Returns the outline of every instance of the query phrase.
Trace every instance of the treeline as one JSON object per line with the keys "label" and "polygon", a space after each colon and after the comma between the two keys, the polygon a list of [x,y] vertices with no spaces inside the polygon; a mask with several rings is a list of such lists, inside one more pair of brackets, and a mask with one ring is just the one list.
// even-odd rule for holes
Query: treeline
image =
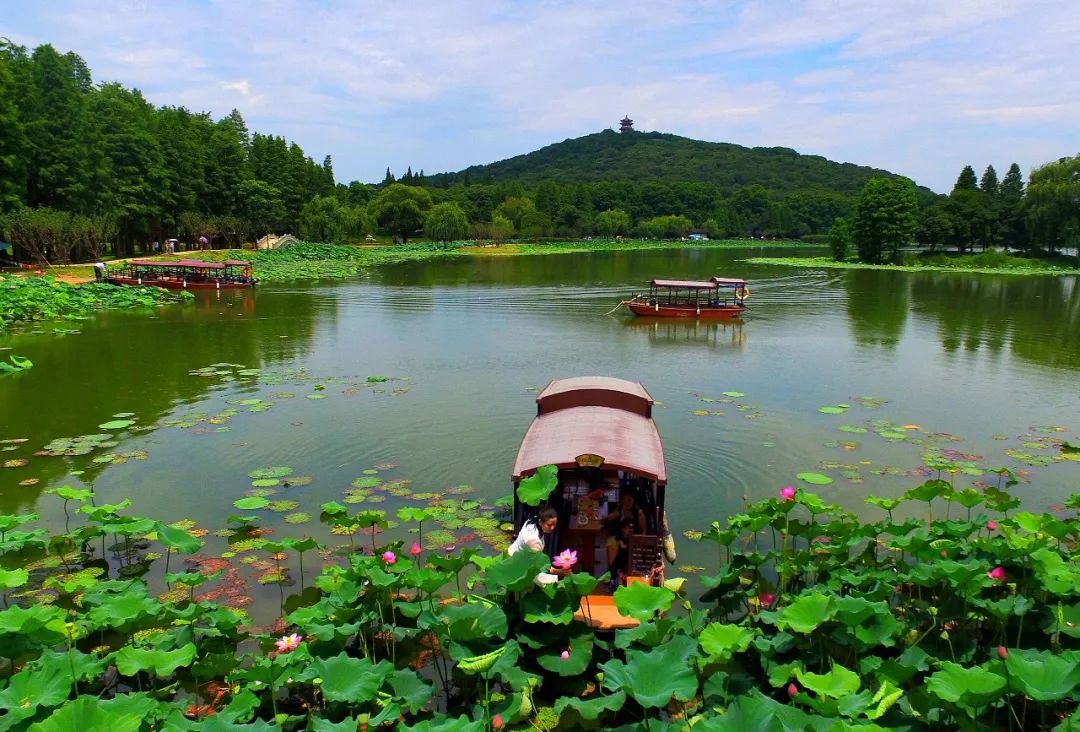
{"label": "treeline", "polygon": [[949,249],[961,253],[1005,247],[1029,255],[1054,255],[1066,248],[1075,248],[1080,240],[1080,159],[1079,155],[1046,164],[1033,170],[1026,187],[1018,165],[1013,163],[1001,181],[990,164],[979,179],[970,165],[963,168],[950,194],[936,197],[921,205],[914,185],[905,178],[876,178],[869,181],[859,195],[849,216],[837,219],[829,231],[828,240],[836,259],[843,260],[855,254],[861,262],[900,262],[900,249],[915,243],[928,247],[931,251]]}
{"label": "treeline", "polygon": [[128,255],[156,240],[175,237],[193,244],[201,235],[220,245],[232,245],[281,228],[296,232],[303,206],[315,196],[334,193],[335,184],[329,155],[318,165],[298,145],[272,135],[250,134],[238,111],[219,120],[179,107],[154,107],[138,92],[113,83],[95,84],[84,60],[74,53],[61,54],[48,44],[29,52],[23,47],[0,41],[0,213],[5,214],[3,229],[22,256],[58,261],[95,258],[106,240],[116,255]]}
{"label": "treeline", "polygon": [[750,149],[653,133],[616,134],[609,131],[559,143],[527,155],[454,174],[429,176],[409,170],[398,180],[388,170],[381,184],[335,183],[330,155],[320,164],[282,137],[250,132],[238,110],[219,120],[177,106],[154,107],[138,92],[113,83],[95,84],[86,63],[75,53],[60,54],[48,44],[29,51],[0,40],[0,235],[15,244],[15,258],[46,262],[79,261],[151,251],[150,243],[176,237],[191,246],[203,236],[215,247],[235,246],[273,231],[322,242],[355,242],[379,230],[403,242],[422,233],[432,240],[613,236],[680,238],[696,232],[711,237],[828,238],[839,252],[855,251],[859,220],[869,226],[879,207],[900,195],[899,224],[877,221],[872,227],[889,229],[888,238],[869,229],[860,235],[868,258],[888,261],[899,248],[915,242],[962,251],[999,246],[1052,252],[1075,243],[1079,231],[1080,157],[1058,161],[1033,171],[1027,188],[1015,163],[1000,182],[990,166],[979,181],[967,166],[949,196],[939,196],[883,171],[835,163],[782,148]]}

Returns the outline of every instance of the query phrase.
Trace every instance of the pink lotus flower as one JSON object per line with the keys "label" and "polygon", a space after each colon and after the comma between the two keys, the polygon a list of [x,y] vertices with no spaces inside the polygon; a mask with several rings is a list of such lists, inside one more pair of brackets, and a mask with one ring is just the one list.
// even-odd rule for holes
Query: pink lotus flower
{"label": "pink lotus flower", "polygon": [[764,607],[770,607],[774,603],[775,599],[775,595],[771,593],[763,593],[758,596],[759,603]]}
{"label": "pink lotus flower", "polygon": [[388,550],[382,554],[382,560],[389,565],[396,563],[397,558],[393,551]]}
{"label": "pink lotus flower", "polygon": [[568,660],[570,655],[568,650],[564,650],[560,655],[560,658],[564,661]]}
{"label": "pink lotus flower", "polygon": [[552,564],[555,568],[563,570],[569,570],[572,566],[576,564],[578,560],[578,556],[576,551],[567,549],[562,552],[553,559]]}
{"label": "pink lotus flower", "polygon": [[998,566],[987,572],[987,576],[991,579],[998,582],[1006,582],[1006,575],[1004,570],[1002,567]]}
{"label": "pink lotus flower", "polygon": [[504,726],[504,722],[500,714],[495,714],[492,719],[492,726],[494,730],[500,730]]}
{"label": "pink lotus flower", "polygon": [[1003,646],[999,646],[997,649],[997,654],[1001,660],[1007,659],[1008,653],[1007,649]]}
{"label": "pink lotus flower", "polygon": [[779,492],[779,497],[784,501],[790,501],[794,500],[796,493],[796,489],[791,486],[784,486]]}
{"label": "pink lotus flower", "polygon": [[409,552],[411,556],[415,557],[421,554],[422,549],[419,543],[414,542],[410,548]]}
{"label": "pink lotus flower", "polygon": [[296,649],[302,640],[302,638],[299,634],[294,633],[286,635],[275,641],[275,644],[279,653],[288,653]]}
{"label": "pink lotus flower", "polygon": [[797,686],[792,682],[787,687],[787,692],[789,696],[794,697],[799,691]]}
{"label": "pink lotus flower", "polygon": [[989,531],[993,531],[997,529],[997,525],[996,521],[992,520],[989,520],[986,525],[986,527]]}

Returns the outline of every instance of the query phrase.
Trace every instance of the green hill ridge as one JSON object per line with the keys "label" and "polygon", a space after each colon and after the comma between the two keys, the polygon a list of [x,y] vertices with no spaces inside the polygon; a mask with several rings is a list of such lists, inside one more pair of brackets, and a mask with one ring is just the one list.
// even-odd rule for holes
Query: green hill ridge
{"label": "green hill ridge", "polygon": [[528,185],[546,181],[563,184],[625,181],[698,182],[713,184],[729,192],[743,186],[759,184],[779,194],[810,190],[827,191],[856,195],[870,177],[896,175],[885,170],[834,161],[815,155],[804,155],[785,147],[746,147],[730,143],[710,142],[657,132],[618,133],[610,129],[549,145],[532,152],[485,165],[474,165],[460,171],[426,176],[423,182],[436,187],[462,184],[517,182]]}

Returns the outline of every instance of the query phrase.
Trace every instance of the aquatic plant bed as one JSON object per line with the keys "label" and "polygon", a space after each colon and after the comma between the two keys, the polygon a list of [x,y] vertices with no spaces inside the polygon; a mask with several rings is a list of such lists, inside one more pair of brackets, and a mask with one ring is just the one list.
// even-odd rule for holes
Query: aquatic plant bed
{"label": "aquatic plant bed", "polygon": [[192,294],[185,292],[172,292],[150,287],[118,287],[111,285],[95,283],[80,285],[72,285],[60,282],[51,276],[35,277],[16,277],[0,276],[0,330],[14,322],[44,320],[58,318],[83,317],[94,311],[109,308],[149,307],[192,299]]}
{"label": "aquatic plant bed", "polygon": [[921,272],[987,273],[1018,275],[1073,275],[1080,274],[1080,267],[1070,267],[1065,265],[1015,257],[997,258],[980,262],[978,254],[967,257],[933,259],[926,263],[910,264],[873,264],[845,261],[837,261],[829,257],[808,257],[804,258],[784,257],[752,257],[744,260],[751,264],[777,265],[795,267],[819,269],[869,269]]}
{"label": "aquatic plant bed", "polygon": [[[404,507],[394,517],[417,531],[414,539],[381,544],[375,531],[391,519],[386,512],[323,503],[320,520],[331,525],[369,531],[371,544],[334,550],[306,537],[267,536],[250,517],[228,517],[223,530],[233,552],[247,554],[281,590],[280,618],[268,627],[254,627],[242,609],[226,605],[237,580],[229,563],[203,555],[202,534],[187,526],[126,514],[127,502],[94,505],[91,489],[53,488],[70,519],[62,534],[35,527],[36,514],[0,516],[0,579],[5,609],[0,612],[0,729],[349,730],[397,726],[401,730],[573,729],[829,730],[846,729],[1069,729],[1080,722],[1080,571],[1077,560],[1080,495],[1073,495],[1058,512],[1018,512],[1011,476],[1003,470],[998,487],[960,488],[937,476],[893,499],[867,498],[881,516],[866,522],[801,487],[789,486],[692,538],[716,546],[716,563],[693,590],[684,579],[616,589],[613,601],[621,613],[642,621],[637,628],[600,636],[571,619],[582,597],[597,590],[598,579],[576,572],[544,590],[532,584],[547,558],[532,552],[506,555],[432,548],[422,528],[435,517],[429,509]],[[150,550],[154,555],[133,571],[122,557]],[[289,469],[267,468],[255,480],[283,480]],[[322,569],[312,572],[312,555],[322,556]],[[939,477],[960,472],[941,463]]]}

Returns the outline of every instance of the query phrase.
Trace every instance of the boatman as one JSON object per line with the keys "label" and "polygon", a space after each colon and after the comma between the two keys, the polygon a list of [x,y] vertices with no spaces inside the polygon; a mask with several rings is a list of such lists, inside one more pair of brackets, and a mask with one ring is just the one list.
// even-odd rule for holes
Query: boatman
{"label": "boatman", "polygon": [[102,262],[97,262],[93,265],[95,277],[95,281],[100,282],[104,282],[106,273],[106,265]]}

